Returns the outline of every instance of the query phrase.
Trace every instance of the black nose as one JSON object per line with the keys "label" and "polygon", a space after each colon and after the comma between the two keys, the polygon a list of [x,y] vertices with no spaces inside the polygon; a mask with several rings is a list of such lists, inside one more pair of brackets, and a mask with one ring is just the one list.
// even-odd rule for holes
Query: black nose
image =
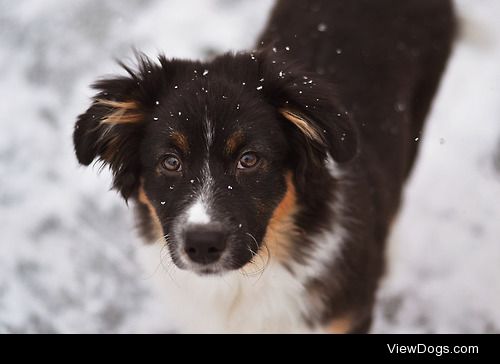
{"label": "black nose", "polygon": [[188,226],[185,232],[185,243],[184,250],[192,261],[202,264],[208,264],[216,262],[219,259],[226,247],[227,235],[228,235],[221,225],[217,224],[205,224],[201,225],[192,225]]}

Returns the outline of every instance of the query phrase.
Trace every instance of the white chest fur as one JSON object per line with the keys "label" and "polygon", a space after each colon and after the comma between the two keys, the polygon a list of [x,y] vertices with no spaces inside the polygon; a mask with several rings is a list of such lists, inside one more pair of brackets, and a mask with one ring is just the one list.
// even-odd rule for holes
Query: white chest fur
{"label": "white chest fur", "polygon": [[[166,309],[172,312],[175,323],[181,332],[245,332],[249,333],[260,332],[278,333],[283,332],[303,332],[310,331],[303,321],[303,313],[307,312],[307,297],[303,284],[289,273],[282,265],[271,262],[261,274],[246,276],[239,272],[232,272],[222,276],[210,277],[200,277],[191,272],[181,270],[174,266],[165,250],[161,252],[161,246],[146,246],[141,248],[141,255],[149,275],[154,280],[167,305]],[[163,263],[159,262],[162,255]]]}

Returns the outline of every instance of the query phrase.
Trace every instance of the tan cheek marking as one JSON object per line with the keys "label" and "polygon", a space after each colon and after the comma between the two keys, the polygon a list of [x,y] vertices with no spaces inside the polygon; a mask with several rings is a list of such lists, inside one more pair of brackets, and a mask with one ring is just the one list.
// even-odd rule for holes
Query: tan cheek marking
{"label": "tan cheek marking", "polygon": [[345,315],[331,321],[329,325],[325,327],[325,331],[328,333],[335,334],[342,334],[349,333],[352,327],[352,321],[350,316],[349,315]]}
{"label": "tan cheek marking", "polygon": [[148,209],[150,214],[151,219],[153,223],[154,231],[155,236],[159,239],[163,237],[163,231],[161,225],[160,220],[153,205],[147,196],[145,192],[142,183],[139,189],[138,198],[139,202],[147,206]]}
{"label": "tan cheek marking", "polygon": [[186,154],[189,152],[189,144],[186,136],[183,134],[179,132],[171,132],[171,137],[173,141],[177,146],[179,148],[180,148],[183,153]]}
{"label": "tan cheek marking", "polygon": [[295,223],[294,217],[298,210],[297,203],[296,189],[292,180],[292,173],[288,172],[285,177],[287,188],[285,195],[274,211],[274,212],[268,224],[267,230],[264,239],[264,241],[272,256],[280,261],[285,261],[290,254],[289,250],[291,241],[297,236],[298,232]]}
{"label": "tan cheek marking", "polygon": [[139,105],[134,101],[125,101],[121,102],[117,101],[98,99],[97,104],[105,106],[114,109],[102,121],[103,124],[115,125],[122,124],[126,124],[135,123],[139,122],[143,120],[143,116],[139,111]]}
{"label": "tan cheek marking", "polygon": [[228,139],[226,143],[225,152],[228,156],[232,154],[237,150],[238,146],[242,143],[244,139],[244,134],[240,131],[236,131],[238,132],[233,133]]}

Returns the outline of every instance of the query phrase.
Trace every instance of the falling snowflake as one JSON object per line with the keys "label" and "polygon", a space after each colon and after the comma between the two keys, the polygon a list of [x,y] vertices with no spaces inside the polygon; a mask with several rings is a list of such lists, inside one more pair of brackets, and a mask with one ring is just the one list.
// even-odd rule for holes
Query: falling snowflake
{"label": "falling snowflake", "polygon": [[328,28],[326,24],[325,23],[322,23],[318,24],[318,28],[317,26],[318,31],[323,32],[325,32],[327,29]]}

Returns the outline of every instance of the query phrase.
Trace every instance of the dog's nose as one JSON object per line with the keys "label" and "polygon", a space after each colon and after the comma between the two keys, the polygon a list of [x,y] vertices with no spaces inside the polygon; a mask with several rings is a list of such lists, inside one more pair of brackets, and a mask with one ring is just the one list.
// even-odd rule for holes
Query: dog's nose
{"label": "dog's nose", "polygon": [[185,244],[184,249],[190,259],[197,263],[204,264],[208,264],[216,262],[219,259],[226,247],[227,235],[228,235],[221,225],[217,224],[204,224],[202,225],[194,225],[188,226],[185,232]]}

